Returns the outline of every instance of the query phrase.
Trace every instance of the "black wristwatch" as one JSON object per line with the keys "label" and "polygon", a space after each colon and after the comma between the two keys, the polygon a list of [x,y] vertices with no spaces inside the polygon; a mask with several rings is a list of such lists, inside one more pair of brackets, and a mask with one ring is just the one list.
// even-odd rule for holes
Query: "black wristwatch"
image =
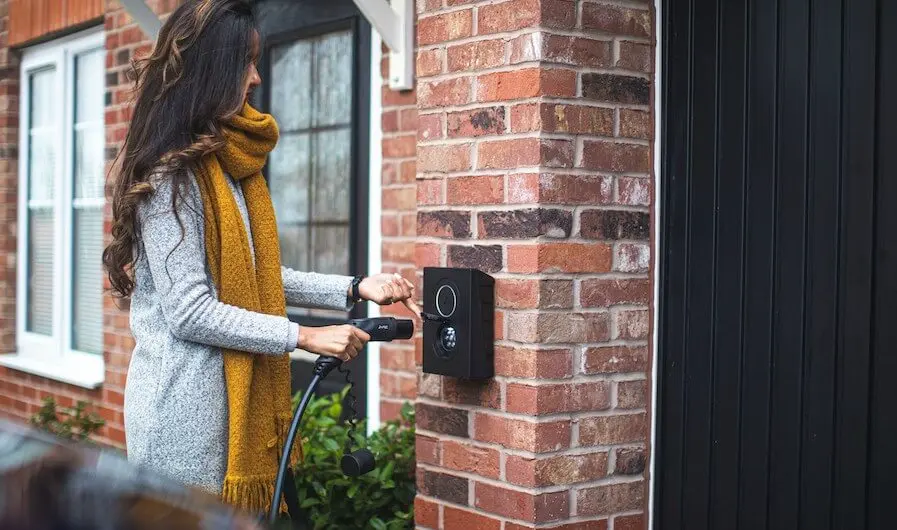
{"label": "black wristwatch", "polygon": [[359,289],[360,283],[364,280],[365,276],[361,275],[354,277],[351,286],[351,297],[354,303],[358,303],[362,301],[362,298],[360,294]]}

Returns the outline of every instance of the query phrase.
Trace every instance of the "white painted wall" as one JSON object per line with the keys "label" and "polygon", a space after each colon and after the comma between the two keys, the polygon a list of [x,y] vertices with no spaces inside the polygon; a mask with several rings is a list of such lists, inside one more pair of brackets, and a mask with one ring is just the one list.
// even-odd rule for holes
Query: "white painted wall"
{"label": "white painted wall", "polygon": [[656,459],[657,417],[657,394],[659,373],[658,358],[658,350],[659,340],[657,331],[659,322],[659,302],[660,284],[658,280],[660,268],[660,241],[662,236],[660,219],[661,165],[661,124],[662,92],[661,88],[662,64],[662,53],[661,0],[655,0],[655,40],[656,44],[655,53],[655,92],[654,109],[655,123],[654,146],[654,219],[655,237],[653,249],[654,283],[654,292],[652,301],[654,310],[652,364],[651,409],[652,424],[651,429],[651,447],[649,469],[648,530],[654,528],[654,492],[657,463]]}
{"label": "white painted wall", "polygon": [[[369,233],[368,252],[368,272],[373,273],[380,272],[382,266],[381,257],[381,212],[382,153],[381,146],[382,135],[381,124],[381,87],[382,81],[380,75],[381,39],[378,33],[372,27],[371,34],[370,99],[369,166],[369,182],[368,229]],[[368,420],[367,429],[369,434],[378,428],[380,424],[380,345],[376,342],[369,342],[367,350],[367,416]],[[379,315],[379,305],[368,302],[368,316],[374,317]]]}

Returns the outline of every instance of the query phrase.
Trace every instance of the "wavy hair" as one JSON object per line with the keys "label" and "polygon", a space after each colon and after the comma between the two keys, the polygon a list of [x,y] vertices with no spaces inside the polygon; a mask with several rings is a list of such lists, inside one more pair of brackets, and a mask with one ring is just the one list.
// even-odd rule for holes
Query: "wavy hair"
{"label": "wavy hair", "polygon": [[252,7],[248,0],[188,0],[173,12],[162,27],[152,52],[147,56],[133,61],[129,72],[134,85],[133,113],[122,148],[116,155],[117,175],[113,184],[111,243],[104,249],[103,260],[114,295],[129,297],[134,289],[133,265],[138,256],[139,229],[137,215],[138,205],[154,191],[150,178],[172,179],[174,191],[172,205],[174,212],[189,171],[196,168],[201,158],[222,148],[221,124],[241,110],[249,64],[257,59],[258,45],[253,42],[258,33]]}

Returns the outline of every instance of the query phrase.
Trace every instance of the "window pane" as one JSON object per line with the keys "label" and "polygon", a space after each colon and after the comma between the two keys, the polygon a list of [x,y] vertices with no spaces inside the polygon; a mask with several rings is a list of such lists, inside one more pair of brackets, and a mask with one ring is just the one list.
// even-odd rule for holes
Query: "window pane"
{"label": "window pane", "polygon": [[348,128],[317,133],[314,139],[315,146],[314,167],[314,206],[313,217],[314,222],[329,221],[349,221],[350,208],[351,131]]}
{"label": "window pane", "polygon": [[103,338],[102,293],[103,279],[102,273],[104,174],[104,114],[103,110],[104,52],[100,49],[78,55],[75,59],[75,122],[73,126],[74,149],[73,178],[72,247],[72,348],[79,351],[102,354]]}
{"label": "window pane", "polygon": [[309,173],[310,135],[302,133],[286,134],[282,135],[269,160],[269,185],[272,191],[272,201],[275,208],[281,243],[282,261],[284,265],[299,270],[309,270],[308,256],[309,242],[306,225],[309,217]]}
{"label": "window pane", "polygon": [[28,169],[27,236],[27,280],[26,329],[31,332],[47,335],[53,335],[54,289],[54,238],[55,216],[53,201],[55,194],[55,147],[56,131],[52,120],[57,111],[56,100],[52,96],[55,85],[55,70],[47,69],[29,75],[29,90],[30,102],[28,111],[29,143],[27,165]]}
{"label": "window pane", "polygon": [[315,106],[315,126],[321,126],[351,123],[352,95],[351,91],[353,78],[352,71],[352,33],[349,31],[327,34],[320,38],[315,47],[316,71],[313,79],[316,85],[315,92],[318,102]]}
{"label": "window pane", "polygon": [[305,40],[275,47],[271,50],[272,78],[272,90],[271,103],[272,113],[276,118],[281,131],[293,131],[307,128],[311,125],[312,95],[311,85],[312,49],[311,42]]}
{"label": "window pane", "polygon": [[101,261],[103,248],[102,230],[103,226],[103,207],[84,207],[75,209],[73,213],[74,228],[73,239],[73,266],[72,339],[72,347],[76,350],[89,353],[102,354],[103,346],[102,288],[103,282]]}
{"label": "window pane", "polygon": [[332,274],[349,274],[348,254],[349,242],[349,231],[348,226],[338,226],[318,225],[313,228],[314,246],[314,270]]}

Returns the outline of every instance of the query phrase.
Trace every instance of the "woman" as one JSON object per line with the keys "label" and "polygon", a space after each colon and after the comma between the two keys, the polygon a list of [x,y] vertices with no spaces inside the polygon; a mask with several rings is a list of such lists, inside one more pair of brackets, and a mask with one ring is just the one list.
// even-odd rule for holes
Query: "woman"
{"label": "woman", "polygon": [[261,83],[256,67],[260,44],[250,5],[246,0],[188,0],[167,19],[151,56],[135,64],[136,96],[133,117],[126,138],[113,200],[113,239],[103,256],[113,290],[131,300],[131,329],[136,342],[127,378],[124,417],[129,458],[220,496],[228,503],[253,511],[263,511],[270,505],[276,470],[291,415],[289,353],[296,348],[351,361],[371,337],[352,326],[300,327],[286,318],[285,305],[347,310],[362,298],[384,305],[401,301],[416,313],[412,285],[396,275],[379,274],[365,279],[297,272],[281,266],[276,221],[262,169],[279,136],[274,117],[256,111],[248,103],[249,92]]}

